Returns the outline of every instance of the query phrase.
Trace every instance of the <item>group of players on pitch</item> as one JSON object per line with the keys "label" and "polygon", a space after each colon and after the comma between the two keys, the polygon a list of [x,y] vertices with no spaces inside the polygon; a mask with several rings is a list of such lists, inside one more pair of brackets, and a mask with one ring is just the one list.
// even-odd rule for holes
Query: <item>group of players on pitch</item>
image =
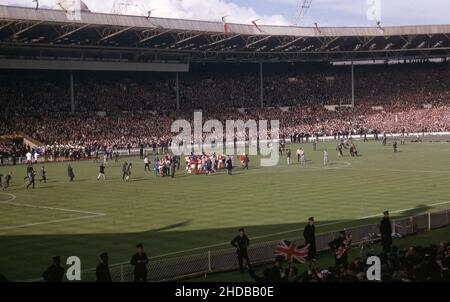
{"label": "group of players on pitch", "polygon": [[[358,152],[356,146],[351,138],[347,139],[341,138],[336,148],[337,154],[339,158],[344,156],[343,149],[349,149],[350,155],[352,157],[358,157]],[[286,155],[287,165],[293,165],[292,158],[292,153],[290,148],[285,148],[285,143],[281,141],[280,145],[279,150],[280,155],[282,155],[284,150],[286,150]],[[305,148],[301,147],[296,150],[297,162],[302,166],[306,166],[306,154],[304,149]],[[329,155],[326,149],[323,152],[323,166],[327,166],[329,162]],[[314,140],[312,143],[314,151],[317,151],[317,147],[318,141]]]}
{"label": "group of players on pitch", "polygon": [[[192,151],[191,155],[185,157],[185,168],[184,175],[208,175],[224,169],[228,170],[228,175],[232,175],[235,160],[232,156],[214,153],[212,154],[208,153],[196,154]],[[175,178],[176,171],[180,169],[180,156],[168,154],[160,158],[155,154],[153,161],[154,176]],[[349,150],[350,157],[355,157],[359,156],[356,146],[351,138],[341,138],[336,148],[338,157],[344,157],[344,150]],[[27,166],[25,180],[27,189],[35,187],[37,173],[32,166],[32,160],[27,158]],[[122,180],[129,183],[131,177],[132,163],[125,162],[122,166]],[[0,188],[4,191],[9,187],[12,180],[12,172],[5,175],[0,174]],[[291,148],[286,148],[285,142],[281,142],[279,148],[280,156],[285,149],[286,152],[287,165],[293,165]],[[302,146],[296,150],[297,161],[302,166],[306,166],[306,152]],[[97,180],[103,179],[107,179],[105,171],[108,163],[108,157],[104,156],[103,161],[100,165]],[[249,169],[250,158],[247,153],[242,153],[239,157],[239,162],[242,169]],[[47,183],[47,171],[43,165],[39,172],[40,177],[39,182]],[[144,171],[151,171],[151,162],[147,153],[143,158],[144,164]],[[67,168],[67,173],[70,182],[74,182],[75,174],[70,163]],[[329,157],[327,149],[323,150],[323,165],[327,166],[329,162]],[[392,144],[394,152],[398,152],[397,140]],[[317,142],[315,139],[312,143],[314,151],[317,151]],[[383,136],[382,145],[387,146],[387,137]],[[402,138],[401,145],[406,144]],[[98,163],[98,158],[94,161]],[[118,162],[118,156],[115,161]]]}

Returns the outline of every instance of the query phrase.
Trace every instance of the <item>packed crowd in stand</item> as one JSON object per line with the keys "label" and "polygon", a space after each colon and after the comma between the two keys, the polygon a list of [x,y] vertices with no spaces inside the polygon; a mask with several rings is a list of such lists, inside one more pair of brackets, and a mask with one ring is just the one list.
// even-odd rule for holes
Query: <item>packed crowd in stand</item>
{"label": "packed crowd in stand", "polygon": [[263,275],[259,276],[250,268],[250,274],[256,281],[275,282],[362,282],[367,281],[367,277],[366,273],[369,266],[366,263],[367,258],[375,255],[379,257],[381,261],[381,280],[385,282],[435,282],[450,281],[450,242],[444,243],[427,246],[411,246],[407,248],[400,249],[393,246],[391,253],[372,254],[362,257],[356,258],[343,265],[326,267],[320,267],[314,263],[309,264],[307,269],[301,275],[295,266],[286,265],[283,261],[275,261],[273,267],[264,270]]}
{"label": "packed crowd in stand", "polygon": [[9,141],[0,141],[0,164],[3,164],[6,159],[13,156],[22,157],[29,151],[29,148],[25,145],[21,143],[17,142]]}
{"label": "packed crowd in stand", "polygon": [[[212,67],[194,66],[189,75],[180,74],[180,99],[181,111],[175,111],[176,101],[175,76],[171,74],[79,73],[75,75],[75,98],[76,114],[70,115],[69,80],[67,74],[60,72],[44,72],[38,77],[32,72],[11,72],[1,74],[0,99],[0,136],[22,131],[45,145],[48,151],[63,153],[83,150],[83,154],[109,148],[114,150],[168,145],[173,135],[170,130],[172,122],[177,119],[192,121],[194,110],[203,110],[203,119],[234,120],[264,119],[281,121],[281,136],[288,137],[307,136],[330,136],[339,134],[435,132],[450,131],[450,81],[448,63],[418,63],[414,64],[355,66],[355,92],[356,104],[355,108],[339,107],[334,111],[326,109],[324,105],[348,104],[351,100],[350,66],[312,65],[267,65],[264,77],[264,96],[266,109],[259,108],[259,84],[258,71],[254,66],[238,65]],[[0,152],[8,152],[6,147],[1,145]]]}

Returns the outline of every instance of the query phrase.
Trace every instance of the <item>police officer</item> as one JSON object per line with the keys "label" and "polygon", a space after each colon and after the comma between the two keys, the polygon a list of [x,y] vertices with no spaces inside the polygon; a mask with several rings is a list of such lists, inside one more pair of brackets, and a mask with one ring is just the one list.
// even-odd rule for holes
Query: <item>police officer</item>
{"label": "police officer", "polygon": [[135,266],[134,271],[134,282],[147,282],[147,265],[149,261],[147,256],[145,252],[144,251],[143,244],[139,243],[141,244],[136,245],[137,251],[132,257],[130,263],[131,264]]}
{"label": "police officer", "polygon": [[392,230],[391,223],[388,210],[383,213],[384,216],[380,223],[380,228],[379,226],[381,237],[381,241],[384,253],[385,252],[386,253],[390,252],[392,244]]}
{"label": "police officer", "polygon": [[244,228],[240,228],[242,229],[239,229],[239,235],[234,238],[231,242],[231,245],[235,247],[237,252],[238,260],[240,268],[240,272],[242,273],[244,272],[243,263],[244,258],[248,264],[249,260],[248,253],[247,249],[250,243],[250,241],[245,232]]}
{"label": "police officer", "polygon": [[60,256],[56,256],[52,258],[53,262],[47,269],[46,269],[42,275],[45,281],[50,282],[62,282],[65,272],[64,268],[61,267],[60,262]]}
{"label": "police officer", "polygon": [[316,247],[315,232],[314,217],[310,217],[308,220],[308,224],[305,227],[303,232],[303,236],[305,240],[305,245],[309,245],[308,259],[311,260],[315,260],[316,254]]}
{"label": "police officer", "polygon": [[109,267],[109,262],[108,264],[109,258],[107,252],[100,254],[100,262],[96,268],[96,281],[99,282],[112,282],[112,280]]}

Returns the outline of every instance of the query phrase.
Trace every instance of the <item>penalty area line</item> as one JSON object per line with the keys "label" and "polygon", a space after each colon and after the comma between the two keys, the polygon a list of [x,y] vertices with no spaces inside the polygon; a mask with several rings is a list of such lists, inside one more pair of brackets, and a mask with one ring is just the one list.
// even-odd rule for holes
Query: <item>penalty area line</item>
{"label": "penalty area line", "polygon": [[69,209],[53,207],[44,206],[40,206],[28,204],[12,203],[17,198],[14,194],[0,192],[0,194],[7,195],[11,197],[9,200],[0,202],[0,205],[5,205],[17,207],[22,207],[40,209],[55,211],[66,212],[71,213],[84,214],[85,216],[71,218],[67,218],[47,221],[26,224],[15,226],[0,227],[0,231],[15,229],[31,227],[35,226],[51,224],[88,219],[102,217],[108,215],[104,213],[89,212],[87,211]]}

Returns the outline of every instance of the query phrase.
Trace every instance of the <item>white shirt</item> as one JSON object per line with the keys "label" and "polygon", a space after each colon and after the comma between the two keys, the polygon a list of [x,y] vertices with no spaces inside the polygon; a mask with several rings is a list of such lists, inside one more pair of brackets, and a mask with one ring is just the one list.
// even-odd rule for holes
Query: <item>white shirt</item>
{"label": "white shirt", "polygon": [[146,158],[148,157],[144,158],[144,164],[148,164],[149,162],[148,158]]}
{"label": "white shirt", "polygon": [[26,155],[27,160],[30,161],[31,161],[32,157],[32,155],[29,151]]}

